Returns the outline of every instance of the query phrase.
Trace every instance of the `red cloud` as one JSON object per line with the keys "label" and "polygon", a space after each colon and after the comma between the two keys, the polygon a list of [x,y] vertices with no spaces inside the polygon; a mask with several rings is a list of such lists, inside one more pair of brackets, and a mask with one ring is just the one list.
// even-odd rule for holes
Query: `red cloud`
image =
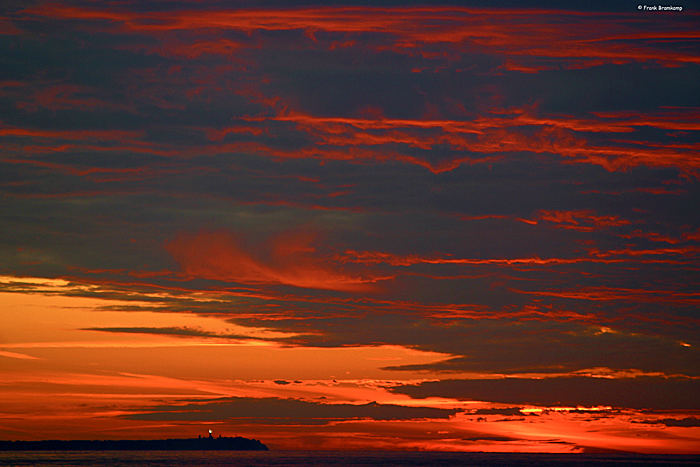
{"label": "red cloud", "polygon": [[643,303],[668,303],[688,305],[697,305],[700,301],[700,293],[689,293],[670,290],[656,290],[640,289],[605,287],[589,287],[576,290],[553,290],[531,291],[509,289],[513,292],[531,295],[546,296],[579,300],[600,301],[614,301],[616,300]]}
{"label": "red cloud", "polygon": [[[433,43],[459,50],[476,49],[508,57],[503,68],[532,73],[549,67],[536,62],[542,59],[555,58],[571,69],[605,64],[653,61],[669,67],[700,62],[700,58],[679,48],[669,48],[668,43],[698,38],[693,20],[684,18],[673,23],[673,27],[650,18],[640,18],[636,11],[629,14],[608,14],[600,12],[578,12],[566,10],[507,9],[503,8],[477,9],[450,6],[446,7],[389,8],[341,7],[265,9],[145,11],[130,11],[123,9],[96,9],[52,4],[23,9],[23,15],[89,21],[109,21],[123,31],[140,33],[161,34],[172,31],[238,30],[244,32],[302,30],[310,42],[317,43],[316,33],[320,31],[342,34],[376,33],[384,35],[389,41],[378,49],[390,49],[398,53],[427,55],[432,51],[423,49]],[[200,52],[229,54],[232,47],[206,46]],[[351,40],[344,38],[342,43],[354,44]],[[330,47],[337,47],[338,41],[332,41]],[[635,41],[635,46],[624,42]]]}
{"label": "red cloud", "polygon": [[537,214],[536,220],[548,221],[557,225],[557,227],[568,229],[583,231],[591,231],[605,227],[612,227],[626,225],[630,223],[630,221],[623,219],[618,216],[601,216],[597,215],[591,210],[576,210],[572,211],[552,210],[540,210]]}
{"label": "red cloud", "polygon": [[606,264],[630,262],[680,264],[680,261],[664,257],[660,258],[638,258],[647,256],[677,254],[689,254],[698,252],[698,247],[691,247],[639,250],[629,249],[602,251],[595,249],[591,250],[589,256],[564,258],[560,257],[541,257],[537,256],[513,258],[461,258],[412,255],[399,255],[387,252],[346,250],[345,254],[338,257],[339,261],[346,262],[368,264],[375,264],[384,263],[393,266],[412,266],[416,264],[489,265],[507,266],[530,265],[534,266],[553,265],[562,265],[582,263],[599,263]]}
{"label": "red cloud", "polygon": [[[593,143],[585,133],[631,133],[640,127],[653,126],[663,129],[692,129],[693,111],[672,113],[664,112],[653,118],[623,114],[584,119],[565,116],[539,117],[527,109],[510,109],[502,111],[492,111],[492,115],[471,120],[418,120],[377,118],[320,117],[289,111],[275,117],[246,118],[247,122],[258,123],[268,120],[293,123],[298,130],[308,134],[315,142],[314,148],[287,152],[266,147],[265,154],[283,158],[316,157],[340,160],[391,160],[423,166],[435,173],[453,170],[463,164],[488,163],[501,159],[507,153],[529,152],[559,154],[565,163],[597,164],[610,171],[616,171],[638,166],[676,167],[691,174],[698,170],[697,145],[668,144],[649,141],[628,141],[614,140],[607,144]],[[446,145],[455,150],[475,153],[462,157],[450,157],[437,163],[398,152],[396,144],[427,150]],[[255,151],[257,143],[244,142],[248,150]],[[523,131],[526,126],[538,128],[533,132]]]}
{"label": "red cloud", "polygon": [[245,246],[242,238],[230,232],[216,231],[193,234],[182,234],[165,244],[166,249],[180,265],[186,275],[203,278],[252,284],[281,284],[299,287],[343,291],[358,291],[372,288],[371,284],[381,278],[362,278],[349,275],[336,269],[319,255],[315,246],[315,234],[300,232],[282,234],[267,241],[255,242]]}

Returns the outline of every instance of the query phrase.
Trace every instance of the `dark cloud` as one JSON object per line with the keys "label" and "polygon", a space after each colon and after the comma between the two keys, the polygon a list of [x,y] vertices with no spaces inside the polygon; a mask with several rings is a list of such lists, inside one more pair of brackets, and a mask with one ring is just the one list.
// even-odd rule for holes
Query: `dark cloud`
{"label": "dark cloud", "polygon": [[[385,367],[391,370],[429,370],[445,372],[466,371],[497,372],[524,371],[555,372],[600,367],[623,369],[635,368],[650,371],[671,371],[691,375],[697,374],[698,354],[694,349],[680,345],[677,340],[634,333],[614,333],[598,326],[567,322],[554,323],[545,318],[521,321],[505,318],[512,312],[507,308],[486,320],[488,312],[475,307],[477,311],[469,312],[471,319],[450,318],[461,311],[446,304],[436,309],[441,311],[442,320],[424,320],[420,315],[407,317],[397,313],[387,313],[381,316],[366,314],[361,322],[348,318],[327,319],[315,322],[315,327],[325,330],[322,335],[309,335],[291,340],[300,344],[331,346],[359,343],[370,344],[382,343],[408,345],[427,350],[443,352],[460,356],[432,363],[394,366]],[[284,327],[293,326],[299,332],[303,332],[304,326],[285,323]],[[557,311],[550,316],[556,318]]]}
{"label": "dark cloud", "polygon": [[462,438],[466,441],[487,441],[502,442],[517,441],[520,439],[511,437],[503,436],[481,436],[477,437]]}
{"label": "dark cloud", "polygon": [[477,415],[502,415],[509,416],[522,415],[521,408],[519,407],[514,407],[510,408],[496,408],[482,409],[478,409],[472,412],[472,414]]}
{"label": "dark cloud", "polygon": [[265,398],[226,398],[204,403],[153,407],[151,412],[129,415],[125,417],[134,420],[168,420],[193,421],[236,420],[248,423],[281,424],[298,424],[321,425],[334,421],[365,419],[382,420],[446,419],[460,411],[456,409],[441,409],[425,407],[409,407],[397,405],[372,403],[354,405],[350,404],[323,404],[291,399]]}
{"label": "dark cloud", "polygon": [[688,417],[680,419],[672,418],[657,419],[653,419],[637,421],[633,421],[633,423],[650,424],[659,424],[664,425],[668,427],[700,427],[700,419],[695,417]]}
{"label": "dark cloud", "polygon": [[158,328],[146,327],[94,327],[90,328],[84,328],[81,330],[117,333],[148,334],[163,335],[179,337],[201,337],[212,338],[233,339],[246,340],[250,339],[255,340],[265,340],[264,338],[252,337],[241,334],[234,334],[216,333],[193,328],[183,327],[162,327]]}
{"label": "dark cloud", "polygon": [[395,387],[392,391],[418,398],[434,397],[449,397],[464,400],[478,400],[505,403],[516,403],[546,406],[608,406],[641,409],[699,409],[700,405],[696,396],[700,383],[693,379],[646,377],[616,379],[581,377],[558,377],[539,379],[513,378],[497,379],[447,380]]}

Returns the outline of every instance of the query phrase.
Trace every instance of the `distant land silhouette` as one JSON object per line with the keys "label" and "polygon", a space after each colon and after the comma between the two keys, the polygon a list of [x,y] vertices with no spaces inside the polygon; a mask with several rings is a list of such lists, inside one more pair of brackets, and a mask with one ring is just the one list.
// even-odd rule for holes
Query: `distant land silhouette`
{"label": "distant land silhouette", "polygon": [[132,440],[52,440],[30,441],[0,441],[0,451],[132,451],[139,451],[160,450],[164,451],[185,450],[225,450],[248,451],[269,451],[268,447],[258,440],[241,437],[220,437],[215,438],[210,435],[209,437],[178,439]]}

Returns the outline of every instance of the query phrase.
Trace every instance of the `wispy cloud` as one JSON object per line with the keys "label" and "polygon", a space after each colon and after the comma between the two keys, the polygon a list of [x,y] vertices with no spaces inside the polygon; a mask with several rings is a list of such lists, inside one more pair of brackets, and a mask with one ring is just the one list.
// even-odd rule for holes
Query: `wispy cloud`
{"label": "wispy cloud", "polygon": [[[293,285],[299,287],[347,291],[369,289],[373,283],[384,278],[378,277],[364,278],[347,274],[335,269],[319,256],[316,249],[314,233],[298,232],[284,233],[273,239],[267,244],[255,244],[250,248],[241,247],[241,241],[231,232],[204,232],[196,234],[183,234],[168,242],[166,248],[180,264],[185,274],[196,277],[246,283],[265,283]],[[255,250],[262,252],[256,256]]]}

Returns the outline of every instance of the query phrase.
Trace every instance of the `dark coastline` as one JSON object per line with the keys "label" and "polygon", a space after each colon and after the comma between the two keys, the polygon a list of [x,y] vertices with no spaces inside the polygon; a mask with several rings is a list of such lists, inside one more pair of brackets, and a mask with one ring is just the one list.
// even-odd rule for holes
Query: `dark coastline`
{"label": "dark coastline", "polygon": [[171,439],[141,440],[53,440],[31,441],[0,441],[0,451],[174,451],[195,450],[268,451],[268,447],[258,440],[239,437],[223,437],[213,438],[207,437],[205,438]]}

